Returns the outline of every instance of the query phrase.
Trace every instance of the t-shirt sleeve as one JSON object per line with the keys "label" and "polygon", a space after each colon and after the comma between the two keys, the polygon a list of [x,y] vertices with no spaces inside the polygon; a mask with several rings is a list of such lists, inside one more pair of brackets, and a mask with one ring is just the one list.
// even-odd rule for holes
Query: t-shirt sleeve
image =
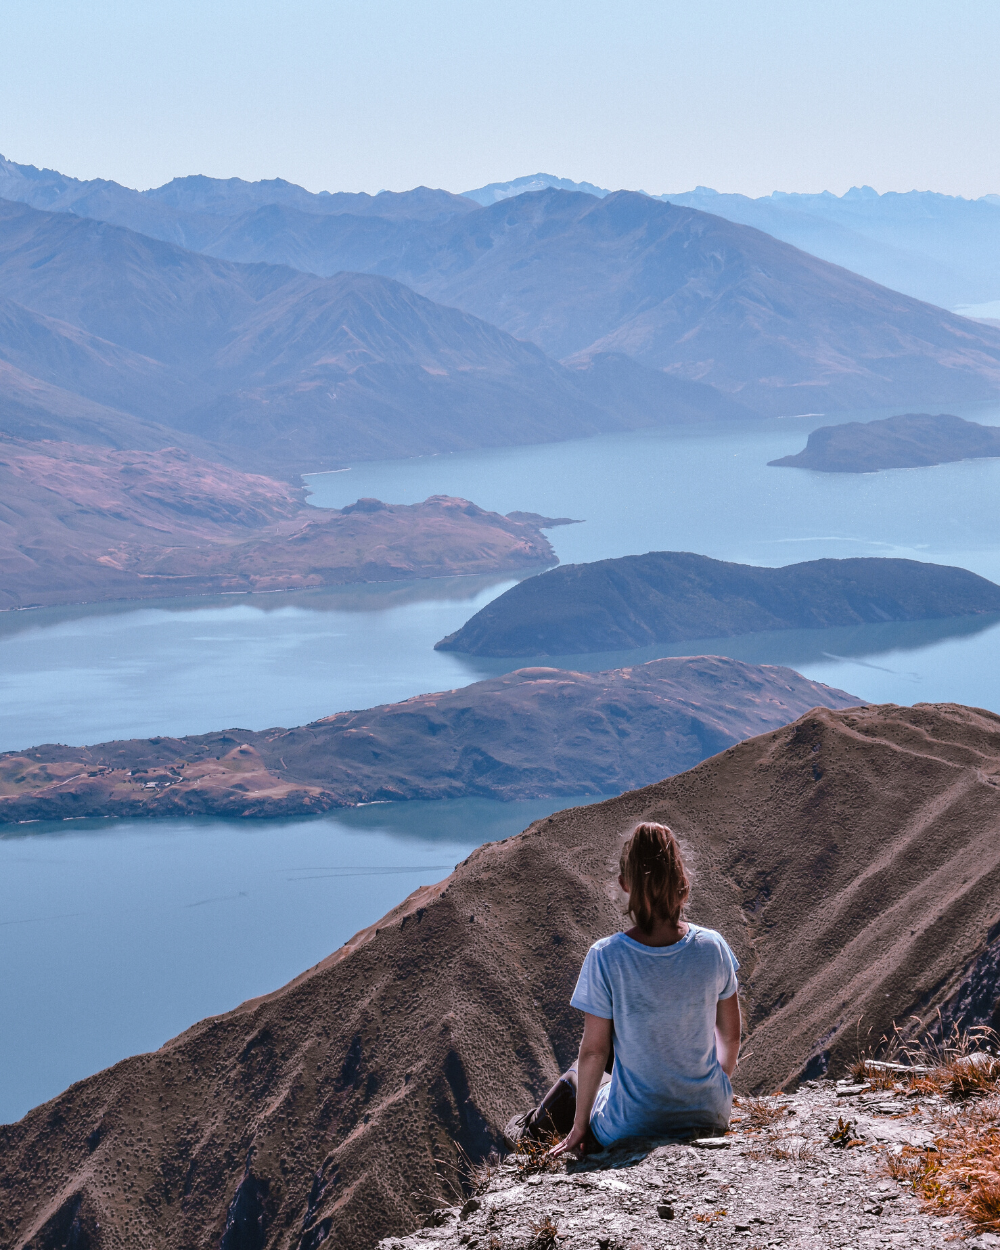
{"label": "t-shirt sleeve", "polygon": [[613,1019],[613,1000],[610,986],[603,969],[599,951],[593,947],[587,953],[571,999],[571,1006],[585,1012],[604,1019]]}
{"label": "t-shirt sleeve", "polygon": [[739,964],[733,952],[724,939],[720,935],[718,942],[721,957],[719,1001],[727,999],[737,992],[738,988],[737,972]]}

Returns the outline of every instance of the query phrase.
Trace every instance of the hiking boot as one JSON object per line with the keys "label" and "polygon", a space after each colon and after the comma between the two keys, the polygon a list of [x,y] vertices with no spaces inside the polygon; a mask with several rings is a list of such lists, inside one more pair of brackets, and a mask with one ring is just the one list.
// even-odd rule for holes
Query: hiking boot
{"label": "hiking boot", "polygon": [[522,1140],[531,1139],[530,1125],[537,1109],[533,1108],[526,1112],[512,1117],[506,1126],[503,1134],[506,1144],[515,1151]]}
{"label": "hiking boot", "polygon": [[514,1150],[523,1140],[536,1140],[546,1135],[564,1136],[572,1128],[576,1105],[576,1089],[568,1080],[561,1079],[551,1088],[539,1106],[510,1120],[504,1131],[504,1137]]}

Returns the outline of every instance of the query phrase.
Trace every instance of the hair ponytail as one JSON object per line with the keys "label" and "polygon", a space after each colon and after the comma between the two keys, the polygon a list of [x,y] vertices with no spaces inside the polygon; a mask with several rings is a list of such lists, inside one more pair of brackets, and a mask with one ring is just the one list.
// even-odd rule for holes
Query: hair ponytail
{"label": "hair ponytail", "polygon": [[655,823],[642,823],[637,825],[623,847],[620,858],[620,873],[629,894],[628,913],[643,933],[651,933],[656,919],[677,923],[690,892],[690,884],[676,838],[667,826]]}

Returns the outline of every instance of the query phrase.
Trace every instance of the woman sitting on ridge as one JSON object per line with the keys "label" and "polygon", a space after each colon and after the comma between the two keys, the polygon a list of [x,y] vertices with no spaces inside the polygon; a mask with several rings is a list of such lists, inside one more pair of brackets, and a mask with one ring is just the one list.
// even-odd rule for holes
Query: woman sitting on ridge
{"label": "woman sitting on ridge", "polygon": [[[570,1004],[586,1013],[578,1060],[552,1087],[538,1107],[508,1124],[507,1135],[511,1142],[548,1133],[567,1134],[551,1153],[594,1153],[622,1138],[637,1136],[688,1137],[725,1131],[732,1105],[731,1076],[737,1064],[741,1030],[735,957],[720,933],[688,923],[681,918],[691,888],[673,832],[662,824],[642,823],[635,828],[621,852],[619,885],[629,896],[627,910],[635,927],[594,942],[587,954]],[[613,1046],[614,1062],[610,1077],[605,1072]]]}

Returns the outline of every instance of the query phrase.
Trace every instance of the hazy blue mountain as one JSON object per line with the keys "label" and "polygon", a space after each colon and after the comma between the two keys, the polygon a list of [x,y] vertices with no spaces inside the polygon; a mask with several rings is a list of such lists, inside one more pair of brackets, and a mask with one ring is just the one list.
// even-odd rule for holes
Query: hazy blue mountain
{"label": "hazy blue mountain", "polygon": [[282,179],[248,182],[239,178],[220,179],[194,175],[174,179],[161,187],[139,193],[150,201],[183,211],[231,217],[264,205],[284,205],[305,212],[325,215],[347,213],[355,215],[434,221],[476,210],[473,202],[450,192],[422,187],[400,193],[384,191],[375,196],[366,193],[326,192],[313,193]]}
{"label": "hazy blue mountain", "polygon": [[657,197],[676,205],[694,208],[761,229],[808,252],[863,275],[883,285],[948,308],[1000,300],[1000,197],[992,195],[973,200],[931,192],[877,193],[870,187],[856,188],[839,197],[827,192],[819,194],[776,193],[756,199],[699,187],[693,191]]}
{"label": "hazy blue mountain", "polygon": [[39,381],[123,412],[136,412],[159,419],[189,406],[199,389],[181,381],[167,364],[95,335],[77,325],[44,314],[0,296],[0,360]]}
{"label": "hazy blue mountain", "polygon": [[[188,251],[104,222],[0,200],[0,360],[23,401],[18,422],[44,415],[46,394],[53,400],[44,437],[70,438],[60,431],[60,411],[73,423],[76,442],[84,425],[113,427],[123,411],[215,443],[243,465],[283,472],[345,463],[345,458],[403,455],[560,439],[675,420],[741,415],[740,408],[711,388],[660,377],[630,361],[617,369],[613,386],[601,366],[566,369],[537,348],[466,312],[434,303],[389,277],[345,272],[330,279],[271,264],[236,264]],[[97,403],[119,414],[91,410]]]}
{"label": "hazy blue mountain", "polygon": [[1000,334],[995,328],[974,323],[880,286],[746,226],[634,192],[616,192],[603,198],[554,189],[517,196],[438,227],[410,245],[392,275],[433,299],[489,319],[516,337],[531,339],[550,355],[573,362],[600,352],[622,353],[647,366],[717,386],[749,407],[775,414],[992,399],[1000,387]]}
{"label": "hazy blue mountain", "polygon": [[286,265],[311,273],[327,276],[346,270],[361,272],[391,272],[400,262],[407,247],[425,236],[428,223],[411,219],[392,219],[371,215],[352,214],[320,215],[284,205],[264,205],[227,221],[200,250],[218,258],[250,263],[257,262]]}
{"label": "hazy blue mountain", "polygon": [[497,182],[463,193],[464,197],[483,206],[487,206],[526,193],[553,188],[586,193],[601,198],[608,195],[610,191],[587,182],[577,182],[543,173],[520,177],[507,182]]}
{"label": "hazy blue mountain", "polygon": [[419,187],[403,193],[382,192],[375,196],[362,193],[314,193],[281,179],[248,182],[237,178],[217,179],[198,175],[175,179],[161,187],[139,192],[104,179],[80,180],[50,170],[17,164],[0,156],[0,198],[124,226],[155,238],[195,250],[212,250],[212,242],[242,216],[268,206],[281,206],[305,214],[324,216],[343,214],[396,221],[434,222],[477,209],[474,202],[446,191]]}

